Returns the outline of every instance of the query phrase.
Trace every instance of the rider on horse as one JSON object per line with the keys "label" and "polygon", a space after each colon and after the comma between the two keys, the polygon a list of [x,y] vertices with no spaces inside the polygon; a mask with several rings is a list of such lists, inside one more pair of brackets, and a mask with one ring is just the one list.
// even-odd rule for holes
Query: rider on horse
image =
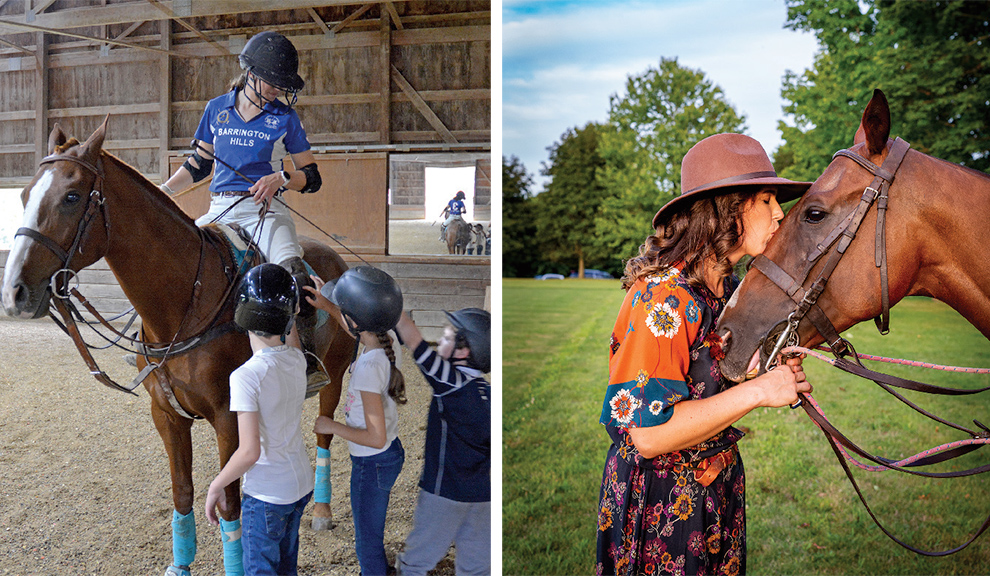
{"label": "rider on horse", "polygon": [[[196,221],[200,226],[217,221],[238,225],[252,236],[269,261],[279,264],[293,275],[298,285],[311,285],[291,214],[280,198],[284,189],[313,194],[321,188],[322,182],[309,141],[293,105],[305,83],[298,73],[298,54],[291,41],[278,33],[266,31],[255,35],[246,43],[238,58],[243,74],[232,83],[229,92],[209,102],[195,134],[194,151],[186,161],[160,188],[170,195],[208,177],[217,159],[216,169],[211,186],[210,210]],[[315,309],[303,300],[294,331],[307,355],[308,393],[312,394],[329,381],[314,353]],[[292,170],[283,161],[290,155]],[[267,207],[258,215],[262,203]],[[250,196],[254,202],[243,201]]]}
{"label": "rider on horse", "polygon": [[451,199],[442,211],[441,216],[447,217],[441,227],[439,241],[446,241],[446,230],[451,222],[458,218],[462,218],[462,214],[466,213],[466,207],[464,201],[466,197],[464,191],[458,191],[455,196]]}

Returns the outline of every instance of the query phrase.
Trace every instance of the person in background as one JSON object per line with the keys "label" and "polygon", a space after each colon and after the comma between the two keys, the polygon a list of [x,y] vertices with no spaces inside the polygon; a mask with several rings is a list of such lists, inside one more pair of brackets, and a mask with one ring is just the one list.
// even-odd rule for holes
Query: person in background
{"label": "person in background", "polygon": [[446,229],[455,218],[462,218],[462,215],[466,213],[466,207],[464,201],[466,197],[464,191],[458,191],[455,195],[444,208],[440,216],[446,218],[441,226],[439,241],[446,241]]}

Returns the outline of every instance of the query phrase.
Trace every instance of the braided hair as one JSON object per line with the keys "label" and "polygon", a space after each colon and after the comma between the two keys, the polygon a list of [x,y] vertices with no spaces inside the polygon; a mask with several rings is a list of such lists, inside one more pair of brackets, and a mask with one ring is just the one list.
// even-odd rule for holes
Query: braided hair
{"label": "braided hair", "polygon": [[389,396],[398,404],[405,404],[407,400],[405,393],[405,383],[404,376],[400,370],[396,367],[396,362],[395,353],[392,344],[392,339],[388,332],[378,332],[376,335],[380,344],[388,357],[391,366],[391,370],[388,391]]}

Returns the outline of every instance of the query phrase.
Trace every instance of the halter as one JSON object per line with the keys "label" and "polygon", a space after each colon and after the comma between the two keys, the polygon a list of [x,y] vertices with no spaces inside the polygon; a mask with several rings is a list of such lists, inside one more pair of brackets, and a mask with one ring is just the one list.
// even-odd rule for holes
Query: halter
{"label": "halter", "polygon": [[[63,154],[54,154],[43,158],[38,164],[42,165],[62,161],[68,161],[83,167],[95,176],[94,184],[87,198],[83,214],[78,223],[76,233],[72,243],[68,250],[64,249],[53,239],[32,228],[22,227],[15,232],[15,236],[26,236],[42,245],[54,254],[62,263],[62,267],[54,273],[52,277],[53,293],[59,298],[67,298],[69,293],[69,279],[77,274],[68,266],[76,253],[81,253],[81,245],[87,234],[91,223],[98,211],[103,217],[108,243],[110,235],[110,225],[103,196],[100,190],[103,179],[103,174],[100,167],[80,158]],[[64,288],[60,290],[54,280],[62,273],[66,279]]]}
{"label": "halter", "polygon": [[[866,214],[875,202],[877,206],[875,253],[875,265],[880,269],[882,310],[875,321],[881,334],[889,333],[889,295],[887,273],[887,258],[885,238],[885,219],[889,189],[910,145],[898,137],[882,165],[878,166],[861,156],[846,149],[836,152],[832,159],[841,156],[851,159],[874,175],[873,181],[865,188],[857,207],[826,236],[807,257],[808,270],[800,281],[795,280],[777,264],[762,254],[755,257],[752,264],[796,303],[795,309],[789,314],[784,328],[777,338],[765,366],[766,371],[771,368],[778,354],[784,347],[798,344],[797,327],[806,316],[825,340],[835,355],[841,357],[856,353],[850,343],[840,336],[832,323],[816,303],[840,260],[856,235]],[[803,288],[816,261],[837,244],[814,282],[807,290]]]}

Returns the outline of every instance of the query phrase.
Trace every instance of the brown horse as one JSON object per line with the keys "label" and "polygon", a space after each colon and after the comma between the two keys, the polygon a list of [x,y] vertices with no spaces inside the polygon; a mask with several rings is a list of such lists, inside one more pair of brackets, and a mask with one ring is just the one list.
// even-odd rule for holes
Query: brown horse
{"label": "brown horse", "polygon": [[[731,332],[726,355],[720,366],[725,377],[740,382],[752,366],[751,359],[762,350],[765,359],[781,328],[841,245],[847,245],[816,302],[821,314],[811,306],[809,316],[825,315],[838,333],[857,323],[885,313],[885,302],[892,306],[908,295],[927,295],[949,304],[990,339],[990,260],[983,257],[990,242],[990,176],[907,148],[906,142],[889,140],[890,114],[885,96],[878,89],[866,108],[853,147],[839,153],[785,218],[763,256],[772,266],[755,266],[746,276],[718,322],[719,335]],[[806,347],[828,340],[806,315],[799,321],[796,340]],[[883,166],[890,156],[893,164],[903,154],[885,193],[875,194],[876,181],[870,169]],[[865,210],[858,232],[850,242],[840,234],[861,204]],[[878,224],[879,205],[886,202],[886,209]],[[871,205],[862,203],[867,196],[879,196]],[[783,284],[794,296],[789,296],[778,284]],[[882,276],[886,268],[886,295]]]}
{"label": "brown horse", "polygon": [[446,229],[445,236],[449,254],[465,254],[467,246],[471,241],[472,231],[471,225],[459,217],[453,219]]}
{"label": "brown horse", "polygon": [[[109,116],[84,144],[67,138],[57,124],[49,135],[49,155],[21,196],[25,206],[23,229],[19,230],[5,267],[1,299],[7,315],[33,319],[47,314],[52,291],[64,291],[65,277],[52,281],[53,274],[66,268],[76,272],[104,257],[142,321],[144,343],[182,342],[233,319],[231,287],[237,280],[237,266],[226,244],[200,229],[171,199],[133,168],[102,150]],[[251,351],[246,334],[231,330],[201,346],[163,359],[151,359],[161,364],[143,383],[151,398],[151,413],[169,457],[174,507],[177,514],[188,515],[193,508],[191,427],[194,421],[182,413],[207,420],[216,432],[222,467],[238,446],[237,416],[229,410],[229,373],[250,357]],[[340,399],[342,381],[355,341],[334,322],[326,322],[317,335],[317,344],[332,381],[320,393],[320,414],[332,415]],[[332,249],[313,241],[302,241],[307,261],[324,280],[338,278],[348,266]],[[227,521],[240,518],[240,485],[236,481],[226,488],[227,509],[220,514]],[[315,506],[314,517],[330,517],[328,502]],[[330,436],[319,436],[319,447],[329,448]],[[148,360],[139,354],[139,366],[143,368]]]}

